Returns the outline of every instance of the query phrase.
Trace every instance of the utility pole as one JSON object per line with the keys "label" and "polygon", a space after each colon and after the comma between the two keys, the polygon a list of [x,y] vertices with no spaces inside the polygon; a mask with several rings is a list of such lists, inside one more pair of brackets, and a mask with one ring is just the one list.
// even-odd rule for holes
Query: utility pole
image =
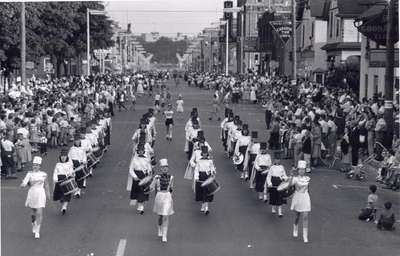
{"label": "utility pole", "polygon": [[86,17],[87,27],[87,76],[91,75],[90,74],[90,10],[91,9],[87,8]]}
{"label": "utility pole", "polygon": [[243,66],[244,56],[244,7],[243,10],[241,12],[241,37],[240,54],[240,73],[243,74],[244,72]]}
{"label": "utility pole", "polygon": [[386,122],[387,126],[386,136],[385,141],[385,147],[389,149],[392,147],[392,143],[394,130],[393,105],[393,95],[394,73],[394,62],[395,58],[394,43],[394,33],[396,21],[395,18],[395,14],[396,2],[399,0],[391,0],[388,4],[387,13],[387,20],[386,43],[386,65],[385,88],[385,107],[384,118]]}
{"label": "utility pole", "polygon": [[225,64],[226,62],[225,71],[225,75],[228,76],[229,72],[229,62],[228,64],[229,60],[229,22],[230,21],[226,20],[226,31],[225,35],[226,33],[225,53],[226,57],[225,55]]}
{"label": "utility pole", "polygon": [[24,86],[26,83],[26,33],[25,22],[26,24],[25,15],[25,3],[24,0],[21,4],[21,81]]}
{"label": "utility pole", "polygon": [[296,0],[291,0],[292,2],[292,81],[296,82],[297,80],[297,65],[296,46]]}

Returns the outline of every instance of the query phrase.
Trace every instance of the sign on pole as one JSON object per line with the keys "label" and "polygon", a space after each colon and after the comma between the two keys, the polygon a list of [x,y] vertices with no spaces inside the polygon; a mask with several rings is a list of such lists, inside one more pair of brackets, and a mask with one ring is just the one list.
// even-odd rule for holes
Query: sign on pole
{"label": "sign on pole", "polygon": [[270,24],[275,31],[276,32],[283,43],[286,44],[289,39],[291,38],[292,32],[292,22],[289,20],[279,20],[275,21],[270,21]]}

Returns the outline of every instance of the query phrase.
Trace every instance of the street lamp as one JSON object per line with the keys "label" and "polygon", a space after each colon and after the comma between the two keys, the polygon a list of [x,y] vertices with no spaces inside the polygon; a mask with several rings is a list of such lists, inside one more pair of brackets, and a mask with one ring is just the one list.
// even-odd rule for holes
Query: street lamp
{"label": "street lamp", "polygon": [[229,72],[229,22],[226,20],[221,20],[221,21],[215,23],[215,22],[210,24],[213,25],[225,25],[226,29],[225,34],[226,34],[225,43],[225,62],[225,75],[228,76]]}
{"label": "street lamp", "polygon": [[97,10],[95,10],[87,8],[86,16],[87,18],[87,74],[89,77],[90,73],[90,15],[105,15],[106,13],[105,11]]}

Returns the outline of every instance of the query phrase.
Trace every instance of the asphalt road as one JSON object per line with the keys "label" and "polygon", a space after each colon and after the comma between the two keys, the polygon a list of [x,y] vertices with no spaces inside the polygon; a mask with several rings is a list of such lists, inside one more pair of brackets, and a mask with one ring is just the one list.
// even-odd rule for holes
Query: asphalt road
{"label": "asphalt road", "polygon": [[[24,207],[27,190],[18,188],[24,174],[19,174],[19,180],[1,180],[1,189],[1,256],[85,256],[91,253],[96,256],[187,255],[200,256],[233,255],[286,255],[308,256],[313,255],[340,256],[353,255],[374,256],[378,255],[393,256],[400,256],[400,228],[393,232],[378,231],[372,223],[364,223],[357,220],[359,209],[365,205],[369,183],[346,180],[338,171],[323,169],[314,170],[311,176],[310,192],[312,203],[312,210],[310,218],[309,244],[303,244],[301,237],[294,239],[291,235],[294,216],[285,205],[284,217],[280,218],[271,214],[269,205],[257,200],[256,195],[239,177],[230,161],[225,156],[219,137],[219,122],[207,120],[211,106],[211,92],[194,88],[188,88],[183,82],[178,89],[171,81],[170,85],[174,100],[180,92],[185,100],[185,117],[180,119],[175,118],[174,137],[172,142],[166,141],[163,116],[158,116],[157,123],[158,134],[155,148],[158,159],[165,157],[169,159],[170,170],[175,177],[174,202],[175,214],[171,217],[167,244],[162,243],[157,236],[156,215],[151,212],[154,196],[147,205],[143,216],[137,213],[135,207],[129,206],[129,193],[126,189],[128,166],[132,152],[131,137],[138,124],[139,118],[154,101],[146,96],[138,99],[138,104],[135,111],[116,112],[116,116],[113,120],[112,145],[88,182],[88,187],[81,199],[72,200],[66,216],[60,214],[60,204],[48,202],[45,213],[40,240],[35,240],[31,232],[30,210]],[[211,206],[210,216],[205,216],[199,212],[200,205],[195,202],[190,182],[183,179],[186,162],[186,156],[183,151],[184,145],[184,127],[192,107],[198,107],[206,137],[212,148],[217,170],[217,178],[222,187]],[[235,110],[249,126],[251,130],[258,129],[266,140],[267,134],[264,127],[263,111],[256,105],[243,104],[234,106]],[[44,170],[51,176],[59,151],[52,150],[43,162]],[[380,202],[387,200],[394,202],[399,210],[399,193],[379,189]],[[284,164],[289,168],[290,162]]]}

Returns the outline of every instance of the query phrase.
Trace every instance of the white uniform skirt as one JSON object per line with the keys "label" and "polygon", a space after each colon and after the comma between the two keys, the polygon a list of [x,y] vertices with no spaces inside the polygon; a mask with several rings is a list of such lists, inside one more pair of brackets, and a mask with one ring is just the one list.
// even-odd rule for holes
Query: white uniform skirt
{"label": "white uniform skirt", "polygon": [[43,187],[35,186],[37,187],[33,186],[28,190],[28,192],[25,204],[26,207],[37,209],[40,208],[45,208],[46,201],[46,197],[45,190]]}
{"label": "white uniform skirt", "polygon": [[158,192],[157,192],[154,203],[153,212],[157,214],[158,215],[166,216],[173,215],[174,213],[173,205],[173,201],[171,193],[168,191],[160,191]]}
{"label": "white uniform skirt", "polygon": [[295,191],[295,192],[292,198],[291,206],[291,210],[298,212],[310,212],[311,210],[311,202],[310,197],[308,192],[301,192]]}
{"label": "white uniform skirt", "polygon": [[182,105],[178,105],[177,108],[177,112],[182,113],[184,112],[183,106]]}

